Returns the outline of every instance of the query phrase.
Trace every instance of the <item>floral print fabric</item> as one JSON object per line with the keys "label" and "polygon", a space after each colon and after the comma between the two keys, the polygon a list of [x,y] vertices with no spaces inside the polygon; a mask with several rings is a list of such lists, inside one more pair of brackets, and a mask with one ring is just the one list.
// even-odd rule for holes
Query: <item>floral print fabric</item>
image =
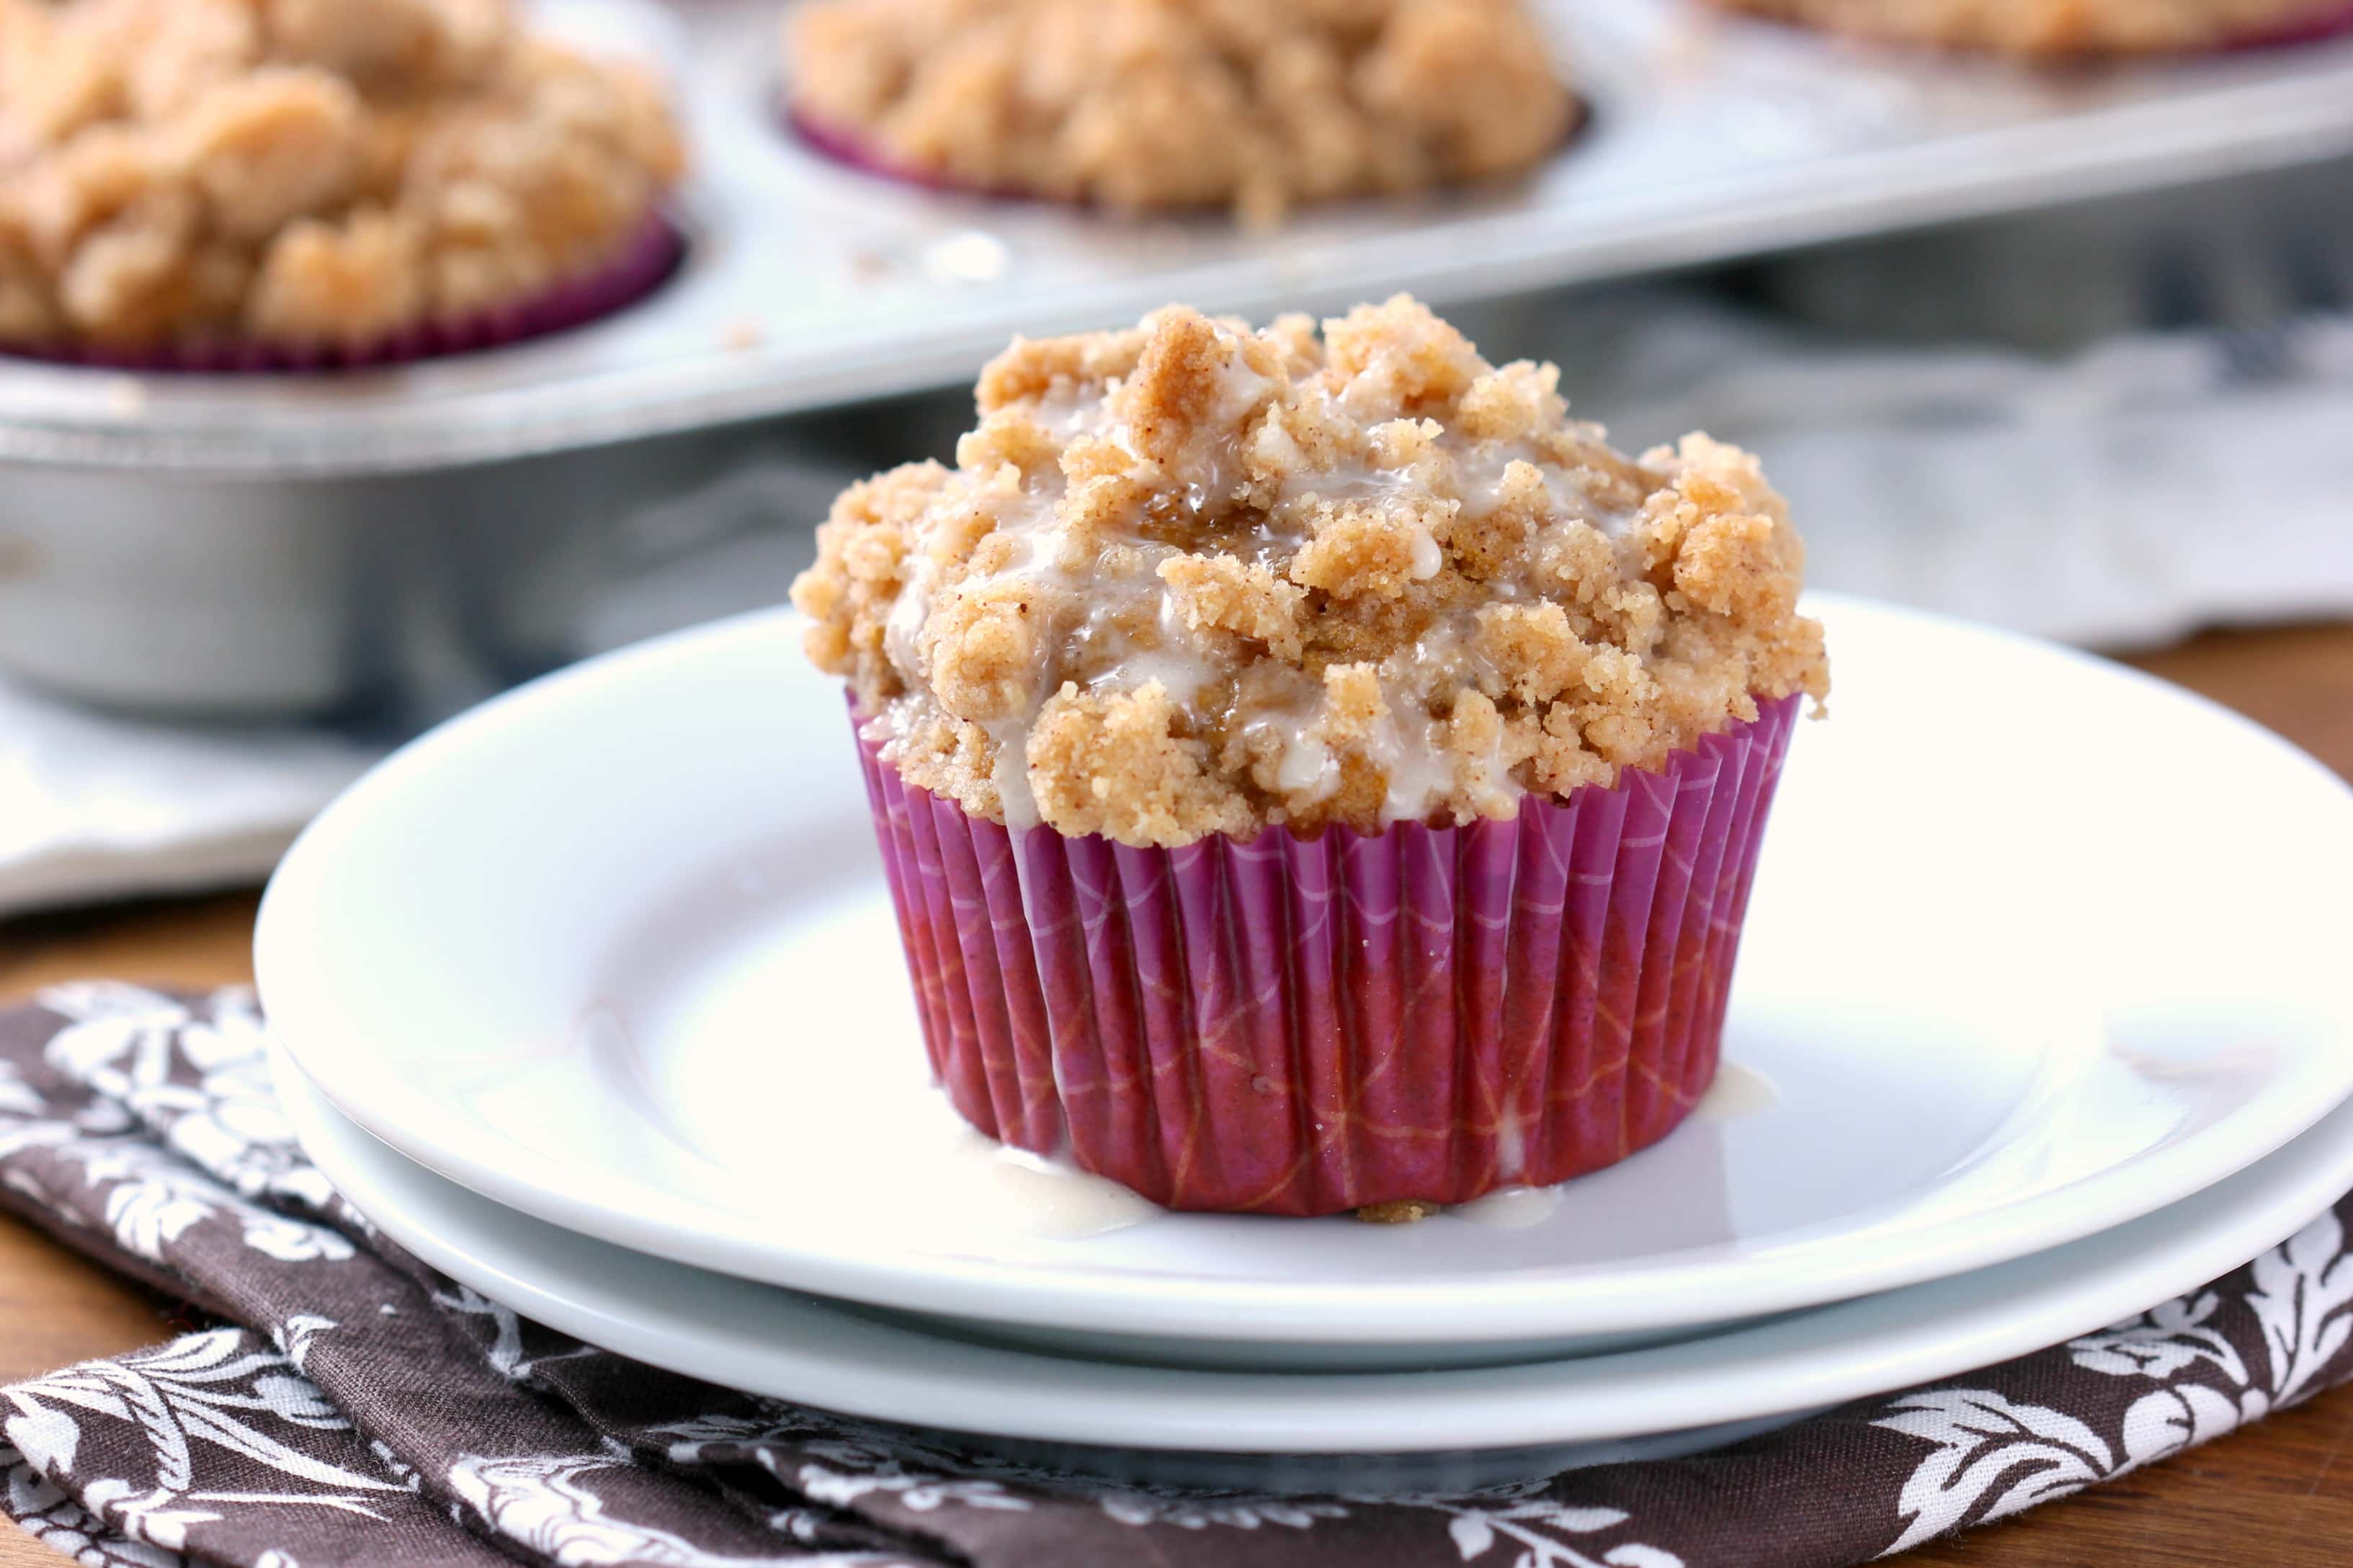
{"label": "floral print fabric", "polygon": [[952,1437],[886,1429],[702,1384],[564,1339],[433,1273],[375,1234],[306,1162],[278,1111],[251,995],[233,990],[196,999],[103,984],[58,988],[0,1018],[0,1200],[66,1241],[190,1307],[211,1325],[141,1353],[84,1364],[0,1390],[0,1510],[87,1568],[547,1565],[742,1568],[754,1564],[1082,1568],[1130,1560],[1178,1568],[1828,1568],[1881,1557],[2115,1478],[2300,1400],[2353,1373],[2353,1197],[2231,1276],[2104,1331],[1949,1382],[1869,1400],[1696,1458],[1598,1468],[1475,1495],[1294,1498],[1165,1492],[1058,1475],[958,1452]]}

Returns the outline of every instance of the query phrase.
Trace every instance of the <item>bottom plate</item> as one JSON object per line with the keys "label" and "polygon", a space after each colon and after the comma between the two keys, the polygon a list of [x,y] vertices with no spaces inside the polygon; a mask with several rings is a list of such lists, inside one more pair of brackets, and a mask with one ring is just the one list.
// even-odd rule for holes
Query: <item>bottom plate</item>
{"label": "bottom plate", "polygon": [[972,1446],[1132,1479],[1304,1489],[1471,1486],[1586,1463],[1694,1451],[1809,1411],[1981,1366],[2096,1329],[2206,1282],[2291,1234],[2353,1185],[2353,1102],[2258,1164],[2156,1215],[2018,1262],[1673,1344],[1509,1367],[1359,1373],[1224,1372],[1103,1362],[966,1342],[904,1319],[663,1261],[536,1221],[430,1173],[343,1119],[278,1048],[272,1053],[286,1110],[312,1160],[387,1235],[456,1279],[555,1329],[624,1355],[719,1384],[847,1414],[959,1434]]}

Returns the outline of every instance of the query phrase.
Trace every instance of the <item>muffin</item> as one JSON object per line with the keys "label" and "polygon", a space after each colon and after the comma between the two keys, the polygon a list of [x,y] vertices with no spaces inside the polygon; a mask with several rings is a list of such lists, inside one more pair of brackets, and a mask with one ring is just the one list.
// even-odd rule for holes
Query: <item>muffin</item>
{"label": "muffin", "polygon": [[1719,0],[1733,9],[1859,37],[2046,58],[2185,52],[2299,41],[2353,26],[2353,5],[2347,0]]}
{"label": "muffin", "polygon": [[955,468],[915,463],[852,486],[819,531],[819,561],[793,585],[814,663],[848,679],[853,720],[934,1069],[965,1119],[1009,1144],[1070,1157],[1168,1207],[1300,1215],[1462,1202],[1503,1186],[1548,1184],[1617,1161],[1672,1128],[1710,1084],[1755,855],[1797,708],[1828,690],[1821,627],[1797,612],[1803,548],[1752,458],[1700,435],[1630,459],[1566,412],[1553,365],[1493,365],[1423,306],[1403,296],[1324,323],[1286,317],[1263,331],[1171,307],[1129,331],[1016,343],[984,371]]}
{"label": "muffin", "polygon": [[1559,148],[1581,116],[1524,0],[1310,0],[1274,6],[1240,0],[814,0],[789,12],[786,26],[791,115],[812,143],[855,163],[930,183],[1143,210],[1229,205],[1263,221],[1299,203],[1418,190],[1525,171]]}
{"label": "muffin", "polygon": [[570,324],[626,302],[666,276],[680,250],[661,207],[682,166],[680,142],[660,93],[643,73],[531,37],[500,0],[0,0],[0,345],[14,352],[174,368],[344,362],[441,352]]}

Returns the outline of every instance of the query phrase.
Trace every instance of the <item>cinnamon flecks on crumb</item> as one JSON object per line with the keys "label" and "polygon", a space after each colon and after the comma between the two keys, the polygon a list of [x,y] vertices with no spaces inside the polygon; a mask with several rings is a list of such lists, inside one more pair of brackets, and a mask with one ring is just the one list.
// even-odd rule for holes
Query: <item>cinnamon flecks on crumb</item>
{"label": "cinnamon flecks on crumb", "polygon": [[501,0],[0,0],[0,342],[143,347],[185,341],[363,346],[423,322],[467,318],[526,301],[608,264],[642,231],[681,168],[681,144],[659,89],[634,68],[591,58],[531,35]]}
{"label": "cinnamon flecks on crumb", "polygon": [[956,468],[912,464],[851,487],[819,531],[819,560],[793,587],[815,663],[847,678],[902,776],[980,816],[1140,846],[1177,846],[1212,835],[1513,816],[1523,795],[1557,795],[1656,763],[1773,698],[1829,688],[1820,626],[1797,612],[1804,552],[1783,505],[1748,454],[1698,435],[1630,458],[1567,412],[1550,364],[1493,364],[1421,304],[1402,296],[1323,324],[1288,316],[1260,331],[1172,306],[1131,330],[1016,343],[981,374],[977,426],[959,442]]}
{"label": "cinnamon flecks on crumb", "polygon": [[1524,170],[1559,149],[1581,113],[1524,0],[809,0],[786,18],[787,66],[795,113],[830,140],[862,148],[876,163],[974,188],[1019,192],[1134,209],[1229,205],[1264,221],[1300,203],[1415,190]]}

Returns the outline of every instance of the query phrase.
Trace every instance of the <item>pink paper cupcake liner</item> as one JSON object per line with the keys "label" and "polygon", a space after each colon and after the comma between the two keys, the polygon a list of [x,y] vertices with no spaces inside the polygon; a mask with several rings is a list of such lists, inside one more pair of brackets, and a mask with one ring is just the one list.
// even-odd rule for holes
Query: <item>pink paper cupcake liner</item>
{"label": "pink paper cupcake liner", "polygon": [[224,342],[176,344],[133,350],[68,342],[0,346],[0,354],[16,358],[137,373],[218,374],[311,373],[375,368],[499,347],[578,327],[636,302],[670,279],[686,253],[683,235],[666,216],[656,216],[649,220],[604,267],[515,305],[453,321],[423,322],[370,344],[356,346]]}
{"label": "pink paper cupcake liner", "polygon": [[2248,35],[2230,41],[2223,47],[2232,49],[2267,49],[2314,43],[2353,32],[2353,5],[2346,5],[2276,28]]}
{"label": "pink paper cupcake liner", "polygon": [[1794,695],[1609,789],[1588,786],[1557,801],[1525,798],[1514,820],[1304,837],[1278,826],[1244,844],[1219,837],[1175,850],[1144,849],[1037,828],[1016,833],[905,783],[862,737],[860,753],[932,1067],[960,1114],[984,1132],[1029,1151],[1061,1154],[1170,1208],[1314,1215],[1396,1200],[1459,1203],[1507,1185],[1547,1185],[1624,1159],[1675,1127],[1713,1081],[1740,930],[1766,821],[1799,701]]}
{"label": "pink paper cupcake liner", "polygon": [[994,200],[1021,202],[1047,200],[1038,194],[1008,187],[984,187],[963,184],[939,173],[891,160],[870,151],[854,134],[824,125],[787,105],[777,110],[786,129],[807,147],[828,160],[863,174],[934,192],[977,196]]}
{"label": "pink paper cupcake liner", "polygon": [[[786,129],[811,150],[832,162],[865,175],[937,193],[1017,203],[1043,203],[1061,200],[1037,191],[1008,186],[985,186],[964,183],[939,172],[899,162],[871,151],[851,132],[824,125],[787,104],[777,111]],[[1554,156],[1583,135],[1592,119],[1591,106],[1579,100],[1578,113]],[[1211,202],[1193,210],[1209,213],[1223,210],[1228,204]],[[1070,200],[1068,204],[1089,208],[1095,205],[1091,199]]]}

